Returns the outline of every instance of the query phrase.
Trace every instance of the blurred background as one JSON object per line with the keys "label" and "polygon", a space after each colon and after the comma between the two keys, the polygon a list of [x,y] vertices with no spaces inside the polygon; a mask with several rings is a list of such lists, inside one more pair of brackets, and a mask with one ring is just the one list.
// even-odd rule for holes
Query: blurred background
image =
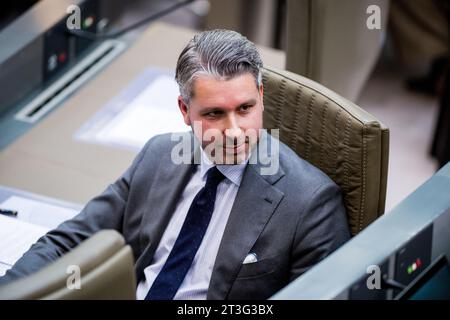
{"label": "blurred background", "polygon": [[[235,29],[257,44],[272,47],[288,53],[298,50],[292,42],[297,42],[297,46],[317,46],[310,55],[322,55],[322,62],[317,57],[317,65],[310,61],[311,66],[303,66],[287,57],[287,69],[306,76],[343,95],[374,115],[390,129],[390,155],[386,207],[387,212],[429,178],[436,170],[449,161],[448,151],[442,151],[439,157],[432,146],[445,138],[445,132],[438,133],[437,128],[444,91],[444,76],[448,73],[449,41],[449,0],[402,0],[380,1],[350,0],[337,1],[267,0],[233,0],[229,1],[211,0],[202,0],[163,18],[166,22],[200,30],[215,28]],[[125,25],[140,18],[141,13],[167,1],[134,1],[123,18]],[[366,8],[372,4],[378,4],[381,10],[382,29],[374,35],[361,21],[367,19]],[[298,34],[310,27],[309,35],[320,39],[305,39],[306,35]],[[330,69],[320,71],[312,70],[315,66]]]}
{"label": "blurred background", "polygon": [[[236,30],[258,45],[279,50],[285,55],[286,69],[312,79],[335,91],[374,115],[390,129],[390,151],[386,211],[390,210],[450,160],[450,123],[448,74],[449,66],[449,0],[272,0],[196,0],[182,6],[176,10],[159,18],[159,22],[193,30],[224,28]],[[99,5],[108,12],[107,32],[114,32],[135,24],[182,1],[168,0],[111,0]],[[0,5],[0,34],[27,12],[41,1],[30,1],[22,0]],[[131,46],[153,22],[147,22],[115,37]],[[6,112],[1,108],[11,92],[3,86],[0,90],[0,112]],[[0,61],[0,81],[5,82],[6,64]],[[6,52],[8,45],[0,35],[0,52]]]}

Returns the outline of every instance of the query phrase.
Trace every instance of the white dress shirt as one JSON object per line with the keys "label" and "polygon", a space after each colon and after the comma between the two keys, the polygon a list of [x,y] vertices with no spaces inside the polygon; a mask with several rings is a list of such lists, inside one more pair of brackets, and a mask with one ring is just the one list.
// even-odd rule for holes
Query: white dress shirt
{"label": "white dress shirt", "polygon": [[[218,185],[214,210],[209,224],[201,244],[195,256],[192,264],[174,298],[175,299],[206,299],[209,284],[213,268],[225,227],[241,182],[243,172],[247,163],[236,165],[218,165],[217,168],[226,178]],[[144,299],[157,276],[162,269],[172,249],[179,234],[192,202],[197,193],[203,188],[206,182],[206,173],[213,165],[202,151],[201,163],[193,174],[190,180],[186,186],[179,200],[174,213],[166,229],[156,250],[152,261],[149,266],[144,269],[144,278],[138,285],[136,295],[138,299]]]}

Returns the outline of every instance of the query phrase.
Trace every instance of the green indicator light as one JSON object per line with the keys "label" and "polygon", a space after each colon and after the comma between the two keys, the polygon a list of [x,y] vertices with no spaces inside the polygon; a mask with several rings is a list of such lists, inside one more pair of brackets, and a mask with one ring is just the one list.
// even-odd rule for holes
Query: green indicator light
{"label": "green indicator light", "polygon": [[88,28],[93,25],[94,20],[92,16],[89,16],[91,17],[87,17],[84,21],[83,24],[84,28]]}

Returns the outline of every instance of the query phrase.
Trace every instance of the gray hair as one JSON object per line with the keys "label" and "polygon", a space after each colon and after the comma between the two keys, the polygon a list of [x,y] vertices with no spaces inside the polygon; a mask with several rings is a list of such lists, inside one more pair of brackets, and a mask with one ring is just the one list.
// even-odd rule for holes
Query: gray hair
{"label": "gray hair", "polygon": [[207,31],[198,34],[192,39],[188,43],[181,53],[177,62],[175,79],[179,85],[180,93],[185,103],[188,104],[193,94],[192,85],[197,76],[202,75],[210,75],[219,79],[223,79],[227,80],[233,77],[248,73],[252,74],[255,78],[256,86],[259,87],[262,79],[261,70],[263,64],[259,54],[254,44],[245,37],[234,31],[219,29]]}

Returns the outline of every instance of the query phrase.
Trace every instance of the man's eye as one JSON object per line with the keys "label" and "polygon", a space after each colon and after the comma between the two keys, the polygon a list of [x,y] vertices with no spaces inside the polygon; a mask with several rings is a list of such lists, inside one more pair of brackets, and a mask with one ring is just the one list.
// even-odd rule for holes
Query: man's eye
{"label": "man's eye", "polygon": [[240,107],[240,110],[245,112],[246,111],[247,111],[253,106],[249,105],[244,105]]}
{"label": "man's eye", "polygon": [[206,113],[205,116],[210,117],[216,117],[220,115],[221,114],[220,111],[213,111]]}

